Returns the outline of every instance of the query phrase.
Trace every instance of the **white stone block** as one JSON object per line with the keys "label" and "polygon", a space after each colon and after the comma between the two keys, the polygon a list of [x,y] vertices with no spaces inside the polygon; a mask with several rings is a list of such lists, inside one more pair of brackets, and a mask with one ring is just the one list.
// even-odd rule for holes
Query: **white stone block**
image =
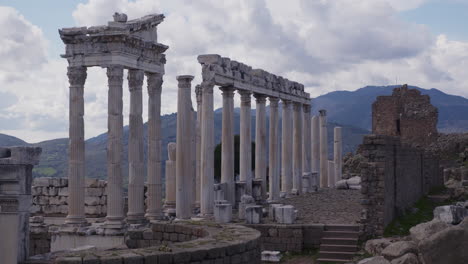
{"label": "white stone block", "polygon": [[59,187],[60,185],[60,178],[51,178],[50,181],[50,185],[54,187]]}
{"label": "white stone block", "polygon": [[302,176],[302,191],[303,193],[307,193],[310,192],[311,184],[311,174],[313,173],[308,172],[304,172]]}
{"label": "white stone block", "polygon": [[228,203],[216,203],[214,209],[214,213],[215,221],[219,223],[228,223],[232,221],[232,205]]}
{"label": "white stone block", "polygon": [[247,224],[259,224],[261,223],[262,215],[262,206],[252,205],[250,205],[245,208],[245,219]]}
{"label": "white stone block", "polygon": [[280,251],[262,251],[261,254],[261,259],[262,261],[271,262],[280,262],[281,258],[281,254]]}
{"label": "white stone block", "polygon": [[270,204],[268,214],[270,220],[274,221],[275,219],[275,211],[277,207],[284,206],[281,204]]}
{"label": "white stone block", "polygon": [[51,178],[49,177],[41,177],[39,178],[35,178],[33,181],[33,182],[32,186],[41,187],[47,187],[51,184],[50,183]]}
{"label": "white stone block", "polygon": [[281,224],[292,224],[295,222],[296,218],[296,211],[294,207],[295,206],[289,205],[284,205],[286,206],[282,206],[275,208],[275,216],[276,222],[280,223]]}
{"label": "white stone block", "polygon": [[90,188],[96,188],[100,187],[99,185],[99,181],[98,179],[90,178],[86,178],[85,181],[85,187]]}

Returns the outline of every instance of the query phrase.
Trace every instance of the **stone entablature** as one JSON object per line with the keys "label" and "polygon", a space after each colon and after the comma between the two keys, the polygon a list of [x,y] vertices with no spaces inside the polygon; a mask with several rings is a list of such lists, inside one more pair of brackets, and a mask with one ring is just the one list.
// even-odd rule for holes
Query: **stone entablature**
{"label": "stone entablature", "polygon": [[114,16],[114,21],[108,22],[108,26],[76,27],[59,29],[60,37],[66,45],[66,52],[61,56],[68,60],[70,66],[74,67],[83,66],[87,67],[96,66],[120,65],[132,69],[141,69],[147,72],[164,74],[164,65],[166,61],[164,53],[169,47],[157,42],[157,25],[161,23],[164,19],[164,15],[160,14],[149,15],[138,19],[127,21],[125,14],[115,14]]}
{"label": "stone entablature", "polygon": [[270,97],[275,97],[284,100],[288,100],[308,105],[310,105],[310,94],[304,91],[304,85],[270,73],[260,69],[253,69],[252,67],[236,61],[229,58],[214,54],[200,55],[198,57],[199,64],[202,64],[202,73],[205,78],[214,80],[215,84],[219,86],[234,86],[236,89],[249,91],[255,94],[261,94]]}

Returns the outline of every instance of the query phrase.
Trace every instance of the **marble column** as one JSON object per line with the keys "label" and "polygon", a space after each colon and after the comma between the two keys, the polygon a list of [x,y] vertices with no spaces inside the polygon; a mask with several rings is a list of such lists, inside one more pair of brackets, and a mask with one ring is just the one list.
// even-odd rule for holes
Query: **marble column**
{"label": "marble column", "polygon": [[342,128],[340,127],[335,127],[334,130],[334,155],[335,175],[335,182],[336,182],[342,179]]}
{"label": "marble column", "polygon": [[[265,113],[266,96],[261,94],[253,94],[256,99],[256,121],[255,152],[255,179],[262,179],[262,196],[264,200],[266,197],[267,188],[266,181],[267,156],[266,149],[266,111]],[[271,170],[269,175],[272,175]],[[277,99],[276,101],[276,108],[277,106]],[[276,143],[274,146],[276,147]],[[270,190],[271,193],[271,187]]]}
{"label": "marble column", "polygon": [[312,161],[311,168],[312,172],[319,172],[320,164],[320,134],[319,117],[315,115],[312,118],[312,123],[311,125],[312,129],[311,133],[312,147]]}
{"label": "marble column", "polygon": [[303,174],[309,178],[307,186],[303,186],[303,190],[306,192],[309,192],[311,179],[310,180],[311,174],[311,161],[312,157],[311,156],[312,149],[311,136],[311,106],[303,104],[303,142],[302,146],[303,158]]}
{"label": "marble column", "polygon": [[[280,197],[280,180],[278,166],[279,161],[278,142],[279,135],[278,134],[279,117],[278,116],[278,104],[279,98],[273,97],[269,97],[270,105],[269,143],[269,199],[271,202],[278,201]],[[264,181],[266,186],[266,175]],[[256,140],[257,145],[259,140]],[[258,166],[258,164],[255,165]]]}
{"label": "marble column", "polygon": [[178,86],[177,115],[176,164],[176,217],[180,219],[190,219],[192,212],[192,186],[193,182],[192,161],[192,152],[191,154],[192,138],[191,133],[193,133],[191,125],[192,119],[191,104],[191,82],[194,77],[189,75],[183,75],[181,76],[177,76]]}
{"label": "marble column", "polygon": [[282,196],[287,196],[291,193],[292,187],[293,170],[292,167],[292,146],[293,142],[292,127],[292,105],[291,101],[282,99],[283,106],[282,109],[282,152],[281,157],[282,161],[281,172],[281,190]]}
{"label": "marble column", "polygon": [[320,187],[323,188],[328,187],[328,144],[327,127],[326,110],[319,110],[320,136]]}
{"label": "marble column", "polygon": [[202,113],[202,91],[200,85],[196,85],[195,91],[196,95],[197,106],[196,129],[196,170],[195,199],[195,207],[200,209],[201,182],[201,129],[202,119],[201,121]]}
{"label": "marble column", "polygon": [[86,224],[84,208],[85,204],[84,198],[85,188],[85,152],[84,129],[84,86],[87,75],[87,71],[86,67],[68,67],[68,72],[67,73],[70,86],[69,89],[70,92],[69,97],[69,155],[68,180],[69,178],[68,215],[64,223],[74,225],[82,225]]}
{"label": "marble column", "polygon": [[108,84],[108,130],[107,153],[107,194],[107,213],[105,226],[108,228],[114,228],[118,229],[123,227],[124,212],[123,189],[122,164],[123,142],[123,117],[122,113],[123,105],[122,97],[123,91],[123,67],[119,66],[112,66],[107,68]]}
{"label": "marble column", "polygon": [[251,171],[252,173],[251,148],[251,91],[239,90],[239,93],[241,97],[240,129],[240,181],[244,181],[246,185],[246,195],[252,195],[252,178]]}
{"label": "marble column", "polygon": [[303,112],[301,103],[293,103],[293,185],[292,194],[301,194],[302,192],[302,142],[303,127],[302,123],[303,119],[302,114]]}
{"label": "marble column", "polygon": [[159,220],[163,218],[162,207],[162,179],[161,175],[162,171],[161,162],[161,149],[162,145],[161,134],[161,118],[160,114],[161,106],[161,95],[163,79],[161,74],[146,73],[147,80],[148,100],[148,150],[147,181],[148,185],[147,198],[148,203],[145,217],[149,220]]}
{"label": "marble column", "polygon": [[132,223],[140,223],[144,221],[144,180],[145,176],[144,169],[144,144],[143,131],[142,108],[142,88],[144,76],[144,72],[141,70],[130,69],[128,72],[128,84],[130,92],[130,103],[129,126],[128,153],[129,180],[128,191],[128,205],[127,222]]}
{"label": "marble column", "polygon": [[212,215],[214,207],[214,122],[213,99],[213,90],[214,84],[204,81],[202,84],[202,107],[201,140],[201,187],[200,208],[200,212],[202,216]]}
{"label": "marble column", "polygon": [[197,168],[196,164],[197,146],[196,147],[197,138],[196,140],[197,134],[197,116],[196,112],[193,107],[192,102],[193,101],[190,101],[190,105],[191,111],[190,110],[191,123],[190,121],[191,128],[190,126],[191,131],[193,131],[191,134],[191,147],[190,151],[191,159],[191,199],[192,209],[194,213],[198,214],[199,210],[199,203],[197,200],[197,195],[196,191],[197,185],[197,180],[196,176]]}
{"label": "marble column", "polygon": [[228,201],[231,205],[235,205],[235,192],[234,169],[234,93],[235,89],[231,86],[219,88],[222,90],[223,101],[222,116],[222,137],[221,141],[222,145],[221,150],[221,183],[226,183],[227,187],[225,191],[225,195],[224,199]]}
{"label": "marble column", "polygon": [[165,198],[164,211],[169,215],[175,214],[176,200],[176,143],[170,142],[167,146],[168,161],[166,161],[165,176]]}
{"label": "marble column", "polygon": [[328,163],[328,187],[330,188],[334,188],[335,186],[335,166],[334,162],[329,160]]}

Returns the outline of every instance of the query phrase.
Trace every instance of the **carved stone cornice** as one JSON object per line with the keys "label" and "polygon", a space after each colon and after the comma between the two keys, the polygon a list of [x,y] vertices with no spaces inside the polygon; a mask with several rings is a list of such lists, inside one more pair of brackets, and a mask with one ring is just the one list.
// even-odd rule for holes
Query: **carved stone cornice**
{"label": "carved stone cornice", "polygon": [[70,86],[83,87],[85,83],[87,76],[87,68],[85,67],[68,67],[67,70],[67,74]]}
{"label": "carved stone cornice", "polygon": [[128,71],[128,76],[127,76],[129,88],[130,91],[139,90],[143,89],[142,88],[144,76],[144,72],[142,70],[130,69]]}

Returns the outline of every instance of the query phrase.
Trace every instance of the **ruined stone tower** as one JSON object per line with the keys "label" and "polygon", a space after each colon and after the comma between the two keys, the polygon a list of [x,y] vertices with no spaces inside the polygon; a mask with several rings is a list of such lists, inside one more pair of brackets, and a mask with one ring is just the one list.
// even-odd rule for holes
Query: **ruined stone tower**
{"label": "ruined stone tower", "polygon": [[394,88],[392,96],[379,96],[372,106],[372,133],[380,135],[399,136],[403,141],[412,145],[422,147],[427,146],[436,140],[438,134],[437,130],[438,114],[438,110],[430,102],[430,97],[427,95],[421,95],[420,91],[413,89],[408,89],[406,84],[399,88]]}

